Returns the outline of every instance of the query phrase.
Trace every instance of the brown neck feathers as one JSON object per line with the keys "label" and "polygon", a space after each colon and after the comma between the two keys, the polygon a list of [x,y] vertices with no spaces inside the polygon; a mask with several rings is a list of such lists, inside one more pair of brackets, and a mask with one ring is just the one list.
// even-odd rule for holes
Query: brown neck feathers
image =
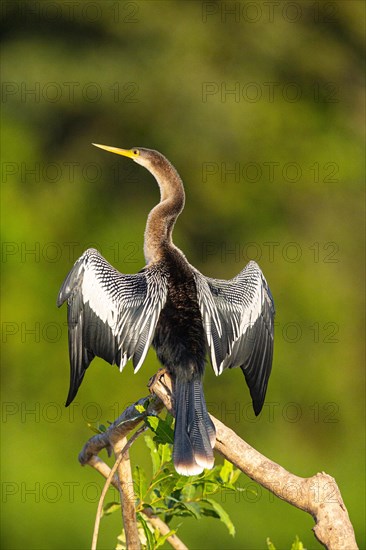
{"label": "brown neck feathers", "polygon": [[172,233],[175,222],[184,207],[185,197],[183,184],[179,175],[175,169],[166,158],[160,155],[147,167],[155,178],[160,188],[161,200],[151,211],[148,217],[145,231],[144,252],[147,263],[158,261],[161,259],[163,251],[166,247],[173,247],[172,237]]}

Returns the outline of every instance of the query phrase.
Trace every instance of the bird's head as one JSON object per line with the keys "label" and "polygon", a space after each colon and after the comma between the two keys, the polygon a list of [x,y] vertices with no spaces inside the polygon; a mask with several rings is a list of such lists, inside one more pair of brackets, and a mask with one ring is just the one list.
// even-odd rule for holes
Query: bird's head
{"label": "bird's head", "polygon": [[143,166],[148,169],[152,167],[160,164],[167,160],[157,151],[153,150],[144,148],[136,147],[129,149],[125,149],[93,143],[93,145],[100,148],[113,153],[130,158],[139,164]]}
{"label": "bird's head", "polygon": [[160,188],[161,194],[161,202],[170,197],[174,199],[175,203],[175,209],[174,213],[175,217],[181,212],[184,206],[184,190],[182,181],[176,170],[170,162],[158,151],[145,148],[136,147],[129,149],[124,149],[98,144],[92,144],[98,147],[113,153],[127,157],[146,168],[155,178]]}

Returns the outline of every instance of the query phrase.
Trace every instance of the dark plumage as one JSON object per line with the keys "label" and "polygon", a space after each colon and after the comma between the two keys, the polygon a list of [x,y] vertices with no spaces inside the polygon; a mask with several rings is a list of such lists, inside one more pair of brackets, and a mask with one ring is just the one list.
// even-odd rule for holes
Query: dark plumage
{"label": "dark plumage", "polygon": [[76,395],[87,368],[94,357],[99,356],[122,369],[130,358],[136,371],[140,369],[151,343],[155,349],[159,360],[172,376],[176,417],[173,458],[176,469],[180,474],[191,475],[213,466],[214,460],[215,428],[207,412],[202,386],[206,352],[210,354],[211,362],[216,374],[220,374],[226,368],[241,367],[250,390],[255,413],[259,414],[263,404],[272,363],[274,306],[272,297],[261,270],[255,262],[251,262],[232,280],[226,281],[207,278],[189,264],[184,255],[172,242],[172,233],[175,222],[184,205],[184,190],[182,182],[174,167],[160,153],[146,149],[123,150],[104,146],[98,146],[131,158],[148,169],[156,179],[161,191],[161,200],[149,214],[146,227],[144,248],[147,266],[137,275],[125,275],[118,272],[94,249],[87,250],[77,261],[62,285],[57,302],[58,306],[68,300],[69,346],[71,371],[69,392],[66,405],[70,404]]}

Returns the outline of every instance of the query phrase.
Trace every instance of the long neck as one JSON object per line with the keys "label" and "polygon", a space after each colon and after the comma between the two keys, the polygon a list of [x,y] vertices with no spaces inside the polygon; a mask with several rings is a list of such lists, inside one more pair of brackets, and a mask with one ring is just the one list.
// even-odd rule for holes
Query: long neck
{"label": "long neck", "polygon": [[147,263],[159,261],[167,248],[173,248],[172,233],[175,222],[184,207],[185,197],[183,184],[181,179],[174,167],[163,156],[157,165],[152,166],[148,168],[154,177],[159,185],[161,197],[160,202],[151,211],[148,217],[145,231],[144,250],[145,258]]}

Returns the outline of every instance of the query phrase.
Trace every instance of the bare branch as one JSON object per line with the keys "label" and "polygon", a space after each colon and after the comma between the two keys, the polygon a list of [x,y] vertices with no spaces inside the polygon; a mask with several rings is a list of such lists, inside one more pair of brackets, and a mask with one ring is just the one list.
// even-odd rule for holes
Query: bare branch
{"label": "bare branch", "polygon": [[[104,499],[113,477],[116,470],[118,461],[117,460],[115,464],[106,477],[106,481],[101,494],[98,504],[96,516],[93,533],[91,550],[96,550],[98,537],[99,532],[100,520],[102,516]],[[116,483],[118,489],[118,480]],[[101,462],[100,459],[96,459]],[[121,456],[122,459],[122,453]]]}
{"label": "bare branch", "polygon": [[[127,441],[126,437],[124,437],[117,441],[116,441],[113,447],[116,458],[116,460],[119,482],[119,488],[121,499],[122,516],[126,539],[127,548],[132,548],[138,550],[140,550],[141,546],[138,532],[135,503],[135,497],[133,485],[133,481],[130,461],[128,448],[125,450],[127,446]],[[143,430],[139,429],[136,433],[144,431],[145,426],[142,426]]]}
{"label": "bare branch", "polygon": [[[158,517],[153,514],[151,508],[146,508],[141,511],[146,517],[147,521],[149,521],[154,528],[159,530],[162,535],[166,535],[170,530],[168,525]],[[98,471],[103,477],[108,478],[112,470],[108,465],[97,456],[93,456],[87,464]],[[171,545],[174,550],[189,550],[186,546],[179,538],[176,534],[171,534],[166,540]],[[111,484],[119,491],[119,484],[118,477],[114,475],[115,469],[113,466],[113,472],[111,478]]]}
{"label": "bare branch", "polygon": [[91,465],[99,471],[106,477],[106,482],[104,486],[99,500],[96,517],[92,542],[92,550],[96,550],[100,521],[102,514],[103,507],[105,496],[111,483],[121,492],[121,504],[122,509],[123,511],[123,493],[121,490],[121,484],[115,474],[116,470],[118,469],[123,458],[128,452],[129,449],[137,438],[146,429],[144,425],[132,436],[128,442],[127,442],[125,438],[120,441],[124,443],[120,452],[117,448],[116,451],[117,457],[115,463],[111,469],[101,460],[97,457],[93,456],[89,463]]}
{"label": "bare branch", "polygon": [[[279,498],[312,515],[316,523],[313,529],[316,537],[328,550],[357,550],[357,546],[353,528],[351,523],[339,489],[334,479],[323,471],[309,478],[303,478],[292,474],[254,449],[217,419],[211,416],[216,428],[217,436],[215,449],[249,477],[270,491]],[[149,387],[153,395],[151,399],[146,413],[138,413],[134,405],[130,407],[110,426],[106,433],[93,437],[87,442],[79,456],[79,460],[83,464],[89,463],[104,475],[104,468],[95,456],[103,448],[110,449],[111,445],[137,426],[147,414],[157,414],[164,406],[174,415],[171,379],[163,368],[150,381]],[[145,403],[147,398],[139,400],[136,404]],[[184,546],[175,546],[169,541],[174,548],[184,549]]]}
{"label": "bare branch", "polygon": [[[170,529],[168,525],[158,517],[154,515],[151,510],[151,509],[147,508],[142,511],[147,517],[149,521],[154,528],[158,529],[163,536],[169,533]],[[187,546],[174,534],[172,534],[166,539],[175,550],[188,550]]]}

